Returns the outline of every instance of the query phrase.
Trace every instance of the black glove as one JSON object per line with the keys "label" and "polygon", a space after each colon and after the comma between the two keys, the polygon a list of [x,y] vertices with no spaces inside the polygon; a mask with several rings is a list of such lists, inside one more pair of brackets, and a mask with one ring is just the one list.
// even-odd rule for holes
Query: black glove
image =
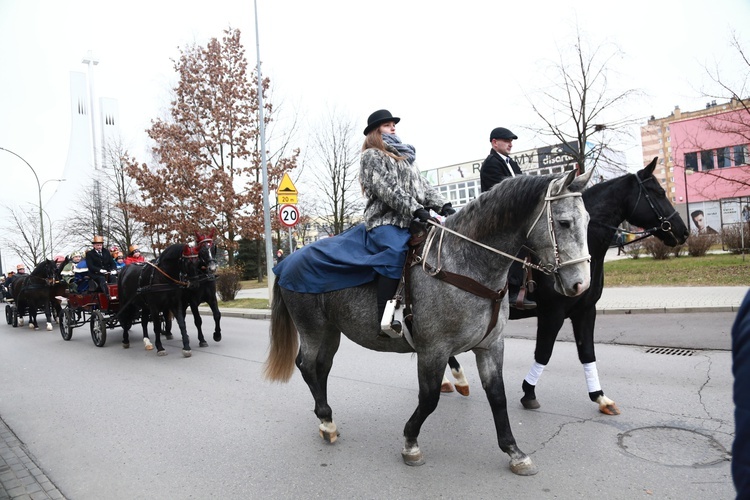
{"label": "black glove", "polygon": [[445,203],[441,209],[438,213],[442,216],[448,216],[453,215],[457,212],[452,208],[452,204],[450,203]]}
{"label": "black glove", "polygon": [[428,223],[428,221],[433,221],[439,224],[439,221],[430,215],[429,211],[423,208],[420,208],[413,212],[414,217],[420,221],[424,223]]}

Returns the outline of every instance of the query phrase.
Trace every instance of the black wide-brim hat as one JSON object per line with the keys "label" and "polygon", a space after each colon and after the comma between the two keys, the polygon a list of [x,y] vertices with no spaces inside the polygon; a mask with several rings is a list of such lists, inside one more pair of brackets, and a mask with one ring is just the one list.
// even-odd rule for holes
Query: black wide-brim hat
{"label": "black wide-brim hat", "polygon": [[401,119],[398,117],[393,117],[389,110],[382,109],[372,113],[368,118],[367,126],[364,130],[364,135],[368,135],[370,132],[383,123],[391,121],[398,123]]}

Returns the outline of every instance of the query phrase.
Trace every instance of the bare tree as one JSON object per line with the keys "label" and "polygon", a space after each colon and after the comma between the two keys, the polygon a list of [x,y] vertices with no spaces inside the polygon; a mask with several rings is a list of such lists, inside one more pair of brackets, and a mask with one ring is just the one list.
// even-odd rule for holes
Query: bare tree
{"label": "bare tree", "polygon": [[580,28],[576,26],[574,44],[566,51],[558,50],[558,61],[550,64],[548,84],[527,97],[533,110],[544,126],[527,127],[552,145],[563,144],[564,154],[570,155],[579,166],[581,174],[591,167],[598,166],[605,169],[619,169],[618,175],[628,170],[622,164],[623,150],[628,140],[632,141],[634,126],[639,122],[638,118],[626,117],[625,108],[628,100],[639,95],[640,91],[634,89],[624,90],[613,90],[609,76],[617,59],[621,57],[621,51],[616,46],[606,43],[591,45],[586,42]]}
{"label": "bare tree", "polygon": [[1,240],[3,247],[10,249],[11,253],[21,258],[22,261],[30,265],[35,266],[51,255],[55,250],[69,243],[67,235],[68,231],[64,221],[57,221],[53,229],[51,218],[46,221],[45,232],[47,254],[43,255],[41,240],[39,213],[37,207],[25,210],[17,207],[3,206],[4,212],[9,215],[4,221]]}
{"label": "bare tree", "polygon": [[354,121],[334,109],[328,111],[318,126],[314,127],[315,132],[312,134],[307,175],[311,175],[312,183],[317,189],[317,194],[320,200],[317,216],[326,227],[330,228],[331,235],[339,234],[352,224],[353,218],[362,211],[362,197],[358,181],[360,144],[355,142],[356,133]]}

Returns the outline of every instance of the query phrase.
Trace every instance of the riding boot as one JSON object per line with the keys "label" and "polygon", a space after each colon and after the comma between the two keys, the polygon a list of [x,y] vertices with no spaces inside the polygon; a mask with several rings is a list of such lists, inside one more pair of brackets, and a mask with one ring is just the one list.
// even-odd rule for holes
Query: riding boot
{"label": "riding boot", "polygon": [[[528,310],[536,308],[537,304],[526,297],[527,289],[521,285],[524,283],[524,273],[526,272],[522,264],[516,261],[514,261],[511,265],[508,276],[508,285],[509,303],[510,307],[523,310]],[[519,253],[519,257],[521,257],[523,253]]]}
{"label": "riding boot", "polygon": [[[378,317],[379,324],[382,324],[382,320],[388,301],[393,298],[398,287],[400,280],[384,277],[386,276],[379,275],[377,281],[377,295]],[[401,322],[391,319],[391,329],[399,333],[401,332]],[[392,336],[382,330],[378,335],[390,337]]]}
{"label": "riding boot", "polygon": [[518,285],[509,282],[508,286],[509,304],[510,307],[521,310],[531,310],[537,308],[537,303],[526,298],[526,289]]}

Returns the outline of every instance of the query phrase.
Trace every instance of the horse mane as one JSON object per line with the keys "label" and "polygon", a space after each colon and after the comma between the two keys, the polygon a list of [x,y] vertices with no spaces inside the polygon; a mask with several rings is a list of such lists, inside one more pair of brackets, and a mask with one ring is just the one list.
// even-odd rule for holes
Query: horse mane
{"label": "horse mane", "polygon": [[162,263],[165,261],[177,261],[181,258],[183,250],[185,245],[181,243],[169,245],[160,255],[157,262]]}
{"label": "horse mane", "polygon": [[519,176],[502,181],[489,190],[467,204],[457,214],[446,219],[446,226],[452,229],[459,229],[466,236],[478,240],[482,235],[502,231],[509,227],[516,227],[519,222],[529,218],[529,213],[536,209],[550,182],[558,176]]}
{"label": "horse mane", "polygon": [[45,259],[45,260],[38,264],[34,269],[29,275],[37,277],[50,277],[50,273],[51,269],[54,273],[53,267],[55,263],[49,259]]}

